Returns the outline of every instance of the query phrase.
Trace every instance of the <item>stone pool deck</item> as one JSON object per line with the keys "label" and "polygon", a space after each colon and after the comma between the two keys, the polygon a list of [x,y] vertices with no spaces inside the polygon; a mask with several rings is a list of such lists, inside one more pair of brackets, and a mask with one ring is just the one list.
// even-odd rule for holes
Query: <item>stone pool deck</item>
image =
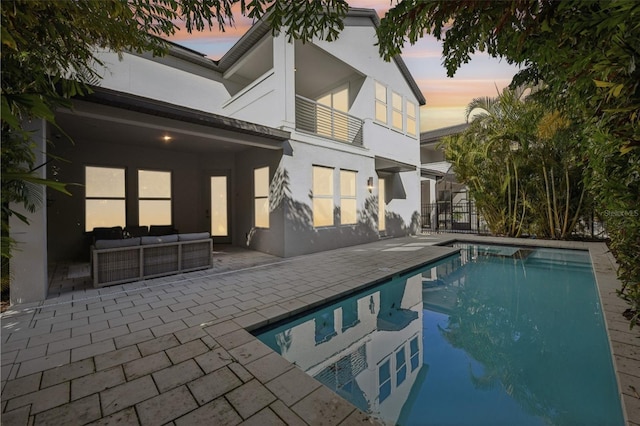
{"label": "stone pool deck", "polygon": [[[65,265],[53,270],[49,298],[44,302],[14,306],[2,314],[1,425],[73,425],[77,424],[118,425],[252,425],[306,424],[343,425],[376,423],[363,413],[263,345],[249,331],[306,310],[451,253],[455,250],[433,245],[454,239],[521,244],[526,241],[472,236],[439,234],[383,240],[379,242],[286,259],[240,250],[214,253],[214,269],[98,289],[90,288],[82,272]],[[527,245],[588,249],[593,260],[628,423],[640,425],[640,329],[629,330],[628,322],[620,315],[627,305],[614,294],[619,285],[615,276],[614,263],[604,244],[526,240]]]}

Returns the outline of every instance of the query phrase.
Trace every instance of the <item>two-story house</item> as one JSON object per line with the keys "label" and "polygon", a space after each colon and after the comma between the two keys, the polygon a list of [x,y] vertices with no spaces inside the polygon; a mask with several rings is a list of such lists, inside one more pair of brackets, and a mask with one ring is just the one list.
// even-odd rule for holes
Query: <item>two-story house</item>
{"label": "two-story house", "polygon": [[352,8],[345,20],[345,27],[337,41],[289,42],[284,34],[274,35],[266,22],[257,22],[218,62],[193,51],[173,44],[164,58],[145,54],[100,52],[102,79],[91,95],[73,100],[73,109],[55,112],[59,128],[35,125],[43,151],[45,138],[54,142],[48,152],[66,160],[49,164],[47,178],[81,184],[70,188],[72,197],[49,191],[42,210],[33,214],[29,228],[13,227],[22,247],[13,260],[14,283],[11,299],[23,301],[42,300],[47,292],[47,263],[88,258],[88,236],[94,227],[138,225],[170,225],[182,232],[210,231],[215,243],[229,243],[285,257],[373,241],[382,237],[414,234],[420,227],[420,176],[419,107],[426,102],[400,56],[387,63],[377,53],[375,28],[379,21],[374,10]]}

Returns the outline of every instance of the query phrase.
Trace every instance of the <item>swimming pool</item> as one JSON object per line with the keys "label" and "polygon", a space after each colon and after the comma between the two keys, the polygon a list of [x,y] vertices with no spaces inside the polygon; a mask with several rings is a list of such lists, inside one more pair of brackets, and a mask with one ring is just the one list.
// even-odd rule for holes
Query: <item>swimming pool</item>
{"label": "swimming pool", "polygon": [[363,410],[388,423],[406,425],[499,425],[622,425],[623,416],[601,309],[588,253],[583,251],[467,244],[458,244],[460,253],[374,287],[290,321],[256,332],[257,337],[283,356]]}

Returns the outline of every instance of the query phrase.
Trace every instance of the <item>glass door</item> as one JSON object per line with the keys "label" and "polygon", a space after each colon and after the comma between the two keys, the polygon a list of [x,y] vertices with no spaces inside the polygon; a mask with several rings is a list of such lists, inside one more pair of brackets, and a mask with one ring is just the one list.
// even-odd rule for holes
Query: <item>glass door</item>
{"label": "glass door", "polygon": [[385,233],[386,229],[386,217],[385,219],[386,211],[386,206],[385,183],[385,178],[378,178],[378,229],[380,234]]}
{"label": "glass door", "polygon": [[227,175],[216,175],[210,177],[210,220],[211,234],[215,239],[216,242],[225,243],[231,243],[229,215],[228,188],[229,180]]}

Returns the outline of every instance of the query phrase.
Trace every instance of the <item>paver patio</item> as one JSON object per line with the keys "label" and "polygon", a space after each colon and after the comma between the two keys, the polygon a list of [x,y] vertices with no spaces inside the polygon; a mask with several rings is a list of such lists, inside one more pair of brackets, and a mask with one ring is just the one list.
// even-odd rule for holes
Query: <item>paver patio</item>
{"label": "paver patio", "polygon": [[[51,296],[44,302],[14,306],[2,315],[2,425],[130,424],[135,425],[264,424],[366,424],[374,421],[254,338],[250,331],[348,294],[370,283],[378,282],[421,264],[449,255],[454,249],[433,245],[447,240],[466,239],[506,242],[485,237],[441,234],[383,240],[374,243],[286,259],[245,251],[215,253],[214,269],[98,289],[91,288],[66,264],[52,271]],[[593,261],[628,424],[640,424],[640,347],[638,329],[629,330],[628,322],[620,315],[627,305],[614,294],[617,287],[613,259],[603,243],[554,242],[527,240],[526,244],[588,249]]]}

